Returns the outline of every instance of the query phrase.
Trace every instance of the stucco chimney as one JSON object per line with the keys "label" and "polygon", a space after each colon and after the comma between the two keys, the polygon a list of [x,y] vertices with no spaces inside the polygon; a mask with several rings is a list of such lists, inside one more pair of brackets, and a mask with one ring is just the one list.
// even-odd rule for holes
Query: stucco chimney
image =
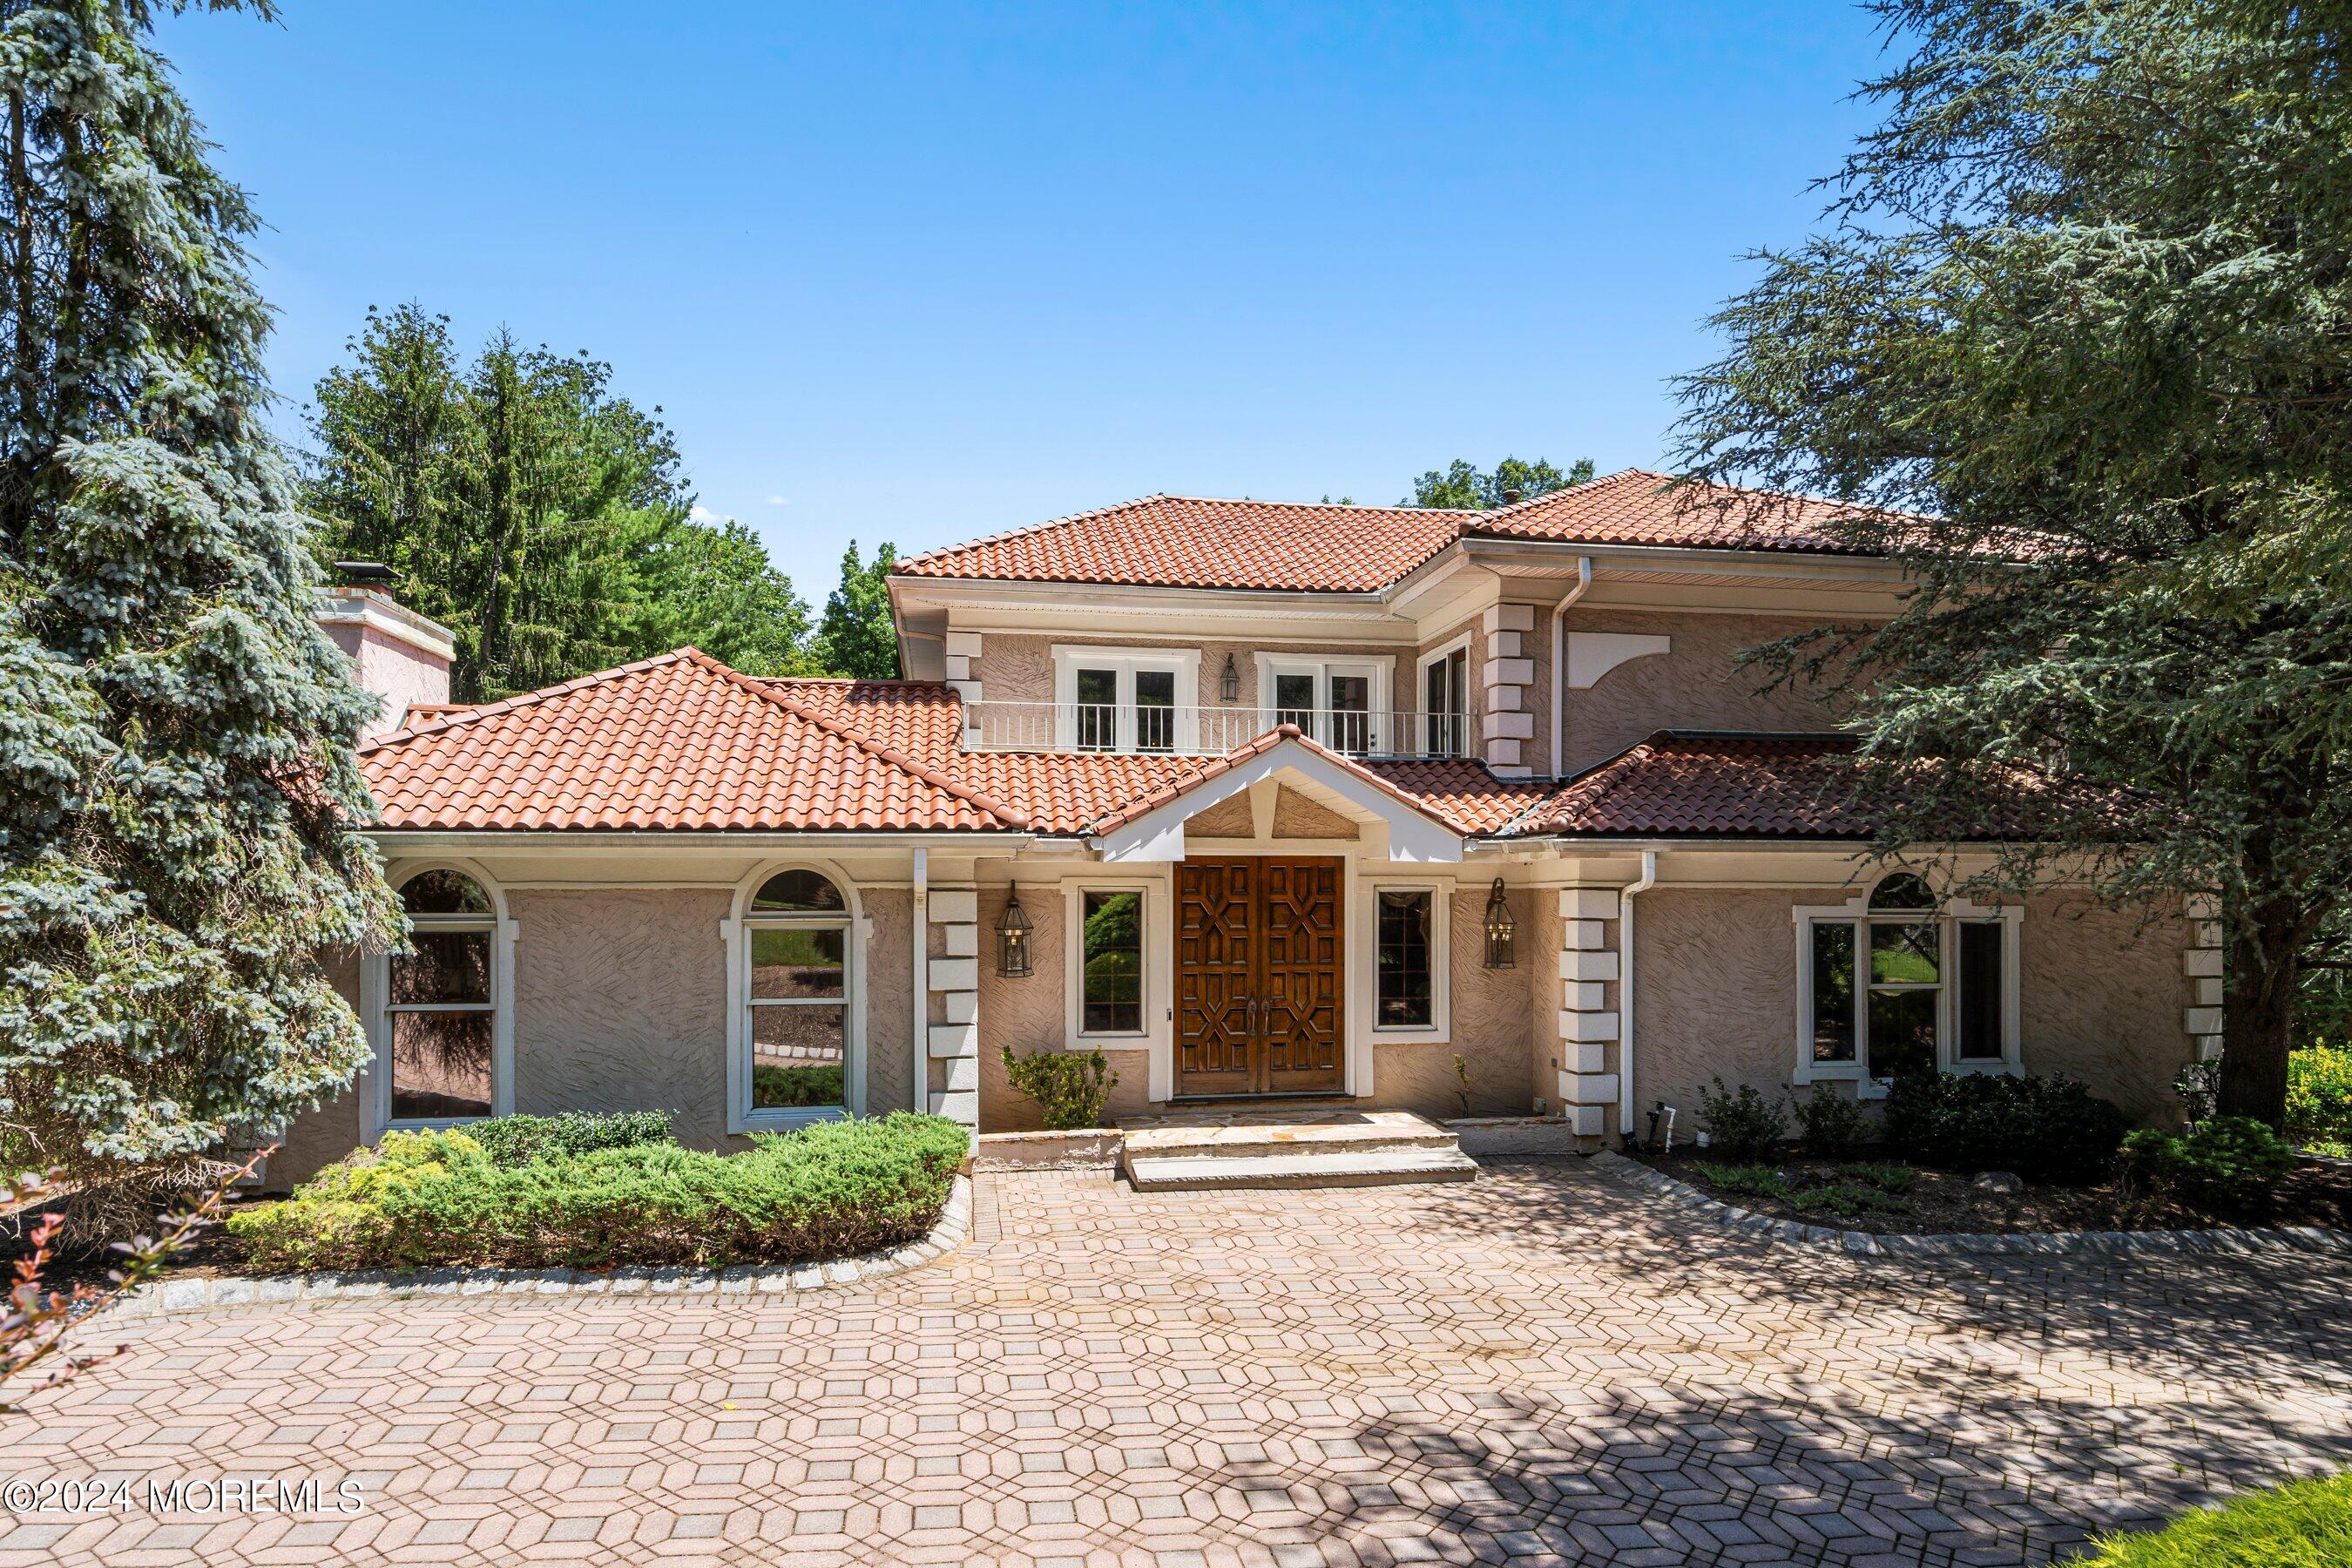
{"label": "stucco chimney", "polygon": [[413,705],[447,705],[454,638],[451,631],[397,603],[387,591],[393,574],[385,566],[367,562],[336,562],[336,586],[319,591],[315,616],[331,638],[353,660],[357,683],[383,700],[381,713],[360,731],[362,742],[401,727]]}

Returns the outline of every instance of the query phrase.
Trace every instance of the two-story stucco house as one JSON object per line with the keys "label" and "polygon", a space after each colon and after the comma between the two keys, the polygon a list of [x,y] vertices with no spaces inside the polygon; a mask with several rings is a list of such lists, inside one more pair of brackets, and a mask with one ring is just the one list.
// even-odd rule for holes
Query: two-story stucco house
{"label": "two-story stucco house", "polygon": [[1035,1125],[999,1053],[1100,1047],[1117,1070],[1116,1114],[1265,1096],[1429,1114],[1560,1114],[1590,1147],[1712,1079],[1874,1094],[1895,1070],[2066,1073],[2149,1118],[2170,1106],[2169,1079],[2220,1026],[2211,922],[2107,910],[2062,884],[2008,903],[1950,897],[1932,852],[1916,878],[1862,859],[1871,824],[1839,807],[1823,710],[1734,670],[1734,652],[1811,623],[1889,613],[1902,584],[1890,562],[1840,550],[1812,505],[1759,510],[1630,471],[1485,513],[1155,496],[904,561],[890,582],[906,681],[754,679],[690,648],[491,705],[451,709],[416,679],[435,630],[364,589],[333,599],[341,636],[411,700],[362,751],[384,854],[419,928],[415,957],[355,959],[347,978],[379,1054],[356,1092],[295,1128],[280,1170],[295,1175],[391,1126],[526,1110],[664,1108],[698,1143],[825,1115],[927,1107],[990,1131]]}

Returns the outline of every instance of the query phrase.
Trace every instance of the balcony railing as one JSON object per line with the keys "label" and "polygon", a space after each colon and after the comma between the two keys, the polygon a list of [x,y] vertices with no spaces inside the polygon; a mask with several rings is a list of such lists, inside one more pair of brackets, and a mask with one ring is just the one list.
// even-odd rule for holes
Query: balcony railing
{"label": "balcony railing", "polygon": [[1472,756],[1478,734],[1476,714],[1349,710],[1060,703],[982,700],[964,703],[965,747],[974,751],[1084,752],[1214,755],[1232,751],[1283,723],[1292,724],[1328,747],[1353,755],[1390,759]]}

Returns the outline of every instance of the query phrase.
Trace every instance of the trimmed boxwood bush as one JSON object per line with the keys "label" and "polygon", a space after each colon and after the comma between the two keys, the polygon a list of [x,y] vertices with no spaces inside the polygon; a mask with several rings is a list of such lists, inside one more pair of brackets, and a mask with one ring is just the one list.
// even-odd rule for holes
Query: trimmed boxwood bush
{"label": "trimmed boxwood bush", "polygon": [[2130,1121],[2118,1108],[2067,1078],[1937,1073],[1906,1076],[1894,1080],[1886,1100],[1884,1122],[1885,1140],[1893,1149],[1922,1163],[1960,1170],[2005,1169],[2031,1176],[2070,1182],[2095,1181],[2107,1173]]}
{"label": "trimmed boxwood bush", "polygon": [[2242,1117],[2217,1117],[2200,1122],[2183,1137],[2148,1127],[2133,1131],[2122,1141],[2121,1165],[2128,1174],[2159,1191],[2174,1190],[2242,1207],[2263,1197],[2294,1167],[2294,1146],[2262,1121]]}
{"label": "trimmed boxwood bush", "polygon": [[517,1167],[546,1156],[582,1154],[599,1149],[671,1142],[670,1113],[659,1111],[598,1113],[573,1111],[549,1117],[514,1115],[469,1123],[464,1129],[497,1166]]}
{"label": "trimmed boxwood bush", "polygon": [[861,1254],[913,1241],[935,1225],[970,1145],[965,1129],[943,1118],[900,1112],[879,1121],[836,1121],[754,1140],[751,1151],[724,1156],[658,1142],[545,1155],[518,1166],[501,1166],[467,1132],[395,1132],[307,1182],[287,1200],[238,1212],[227,1226],[260,1268],[288,1271],[467,1265],[593,1268],[623,1264],[719,1267],[758,1262],[797,1262]]}

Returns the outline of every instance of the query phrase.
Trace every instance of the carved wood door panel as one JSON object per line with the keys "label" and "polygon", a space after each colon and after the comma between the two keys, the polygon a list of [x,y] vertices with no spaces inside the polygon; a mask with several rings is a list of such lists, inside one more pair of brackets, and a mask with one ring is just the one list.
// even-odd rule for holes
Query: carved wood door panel
{"label": "carved wood door panel", "polygon": [[1178,1095],[1341,1092],[1344,1087],[1341,863],[1337,858],[1249,858],[1184,862],[1178,868],[1176,1089]]}

